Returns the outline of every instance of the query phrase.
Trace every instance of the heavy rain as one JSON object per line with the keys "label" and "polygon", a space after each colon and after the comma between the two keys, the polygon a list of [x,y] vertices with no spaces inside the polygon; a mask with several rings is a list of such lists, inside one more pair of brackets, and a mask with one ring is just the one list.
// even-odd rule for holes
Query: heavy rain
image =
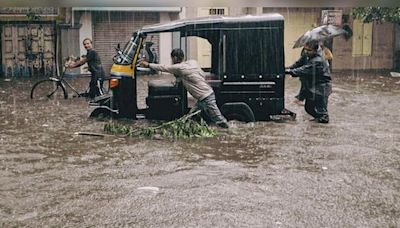
{"label": "heavy rain", "polygon": [[[143,118],[136,119],[88,118],[96,106],[88,105],[88,98],[75,96],[74,91],[67,87],[68,99],[61,97],[44,101],[30,98],[31,88],[37,81],[56,74],[55,65],[35,65],[35,58],[24,60],[30,68],[7,71],[5,48],[3,48],[3,72],[0,79],[0,227],[234,227],[400,227],[400,119],[398,115],[400,108],[400,78],[392,61],[392,69],[377,69],[377,65],[388,64],[366,58],[349,62],[353,52],[338,48],[349,43],[342,37],[333,38],[332,93],[329,97],[328,108],[330,121],[327,125],[316,122],[294,98],[300,90],[300,80],[287,74],[284,79],[284,108],[296,114],[295,119],[285,115],[277,115],[269,119],[248,123],[231,119],[229,129],[218,128],[214,123],[209,126],[218,132],[217,136],[210,138],[174,139],[128,137],[104,134],[104,124],[117,122],[138,128],[159,123]],[[155,12],[134,13],[101,11],[92,13],[94,23],[116,27],[112,19],[127,20],[150,17],[149,21],[140,21],[138,29],[159,19]],[[166,73],[144,71],[136,75],[137,107],[145,110],[149,81],[158,80],[174,81],[175,77]],[[122,45],[129,41],[133,30],[111,44],[93,39],[94,48],[101,51],[101,58],[109,75],[118,41]],[[74,30],[63,34],[71,47],[60,47],[65,56],[86,53]],[[85,91],[91,78],[74,68],[66,79],[78,92]],[[154,51],[161,62],[170,65],[169,50],[164,50],[168,59],[161,58],[165,35],[147,36],[146,42],[154,42]],[[285,44],[285,66],[291,65],[300,55],[300,50]],[[15,24],[9,21],[3,25],[2,39],[7,41],[6,26]],[[288,14],[289,8],[282,10],[286,22],[295,20]],[[48,61],[57,57],[48,54],[36,58]],[[81,16],[81,20],[87,19],[87,11],[74,13]],[[194,59],[201,55],[192,51],[188,55]],[[189,49],[197,47],[183,41],[183,45]],[[95,36],[102,37],[106,31],[100,29]],[[374,41],[372,48],[376,50],[381,43]],[[195,99],[189,95],[189,105],[194,105]],[[255,41],[256,45],[264,46],[266,41]],[[274,47],[267,50],[278,52],[281,47]],[[379,58],[387,58],[382,54],[371,53]],[[292,34],[285,31],[285,40]],[[318,8],[312,15],[322,13]],[[94,133],[84,136],[79,132]],[[308,9],[302,15],[310,15]]]}

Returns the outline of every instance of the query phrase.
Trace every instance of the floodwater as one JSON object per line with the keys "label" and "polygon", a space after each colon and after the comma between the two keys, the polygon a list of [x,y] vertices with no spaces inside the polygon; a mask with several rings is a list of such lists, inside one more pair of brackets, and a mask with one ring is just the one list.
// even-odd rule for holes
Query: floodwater
{"label": "floodwater", "polygon": [[[88,119],[91,109],[82,97],[48,102],[34,102],[29,99],[29,90],[35,80],[17,79],[10,81],[0,80],[0,227],[101,227],[105,226],[144,227],[400,227],[400,78],[392,78],[388,74],[349,72],[334,74],[333,91],[329,101],[330,124],[325,125],[312,122],[301,106],[294,103],[293,98],[299,87],[299,79],[287,77],[286,82],[286,108],[297,113],[296,121],[284,118],[273,121],[252,123],[232,122],[233,127],[227,130],[218,128],[219,136],[211,139],[182,140],[174,141],[133,138],[85,136],[74,134],[81,131],[101,133],[106,122]],[[73,79],[74,86],[84,88],[88,82],[86,78]],[[141,76],[140,86],[147,80],[159,77]],[[147,123],[144,119],[131,124],[139,126]]]}

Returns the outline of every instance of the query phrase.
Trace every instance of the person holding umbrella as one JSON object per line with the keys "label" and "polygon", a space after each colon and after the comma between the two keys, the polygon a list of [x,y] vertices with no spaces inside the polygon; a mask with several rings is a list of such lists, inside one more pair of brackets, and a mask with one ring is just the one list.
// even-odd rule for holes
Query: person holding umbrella
{"label": "person holding umbrella", "polygon": [[327,110],[328,102],[328,98],[332,91],[331,79],[329,67],[323,56],[322,51],[319,45],[319,41],[314,40],[307,42],[304,46],[304,56],[297,62],[284,72],[291,75],[294,77],[300,77],[303,88],[301,92],[305,99],[305,111],[309,114],[314,117],[317,122],[322,123],[328,123],[329,121],[328,108]]}
{"label": "person holding umbrella", "polygon": [[305,111],[316,119],[315,120],[321,123],[329,123],[329,117],[327,108],[328,98],[332,91],[330,70],[328,61],[324,60],[322,48],[319,46],[319,42],[330,39],[343,34],[348,34],[345,30],[339,27],[331,25],[322,25],[308,31],[298,38],[293,47],[294,48],[304,47],[302,53],[304,53],[298,61],[287,69],[285,69],[285,73],[289,74],[295,77],[300,77],[301,85],[302,87],[299,93],[299,98],[304,97],[306,101],[305,104]]}

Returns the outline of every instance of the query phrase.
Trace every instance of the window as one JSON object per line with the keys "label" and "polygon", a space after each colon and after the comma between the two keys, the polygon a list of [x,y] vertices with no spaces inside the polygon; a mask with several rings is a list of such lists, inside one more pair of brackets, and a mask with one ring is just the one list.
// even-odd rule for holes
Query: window
{"label": "window", "polygon": [[[197,59],[201,67],[206,71],[210,70],[213,67],[211,66],[212,60],[212,47],[210,43],[211,42],[206,39],[196,38],[193,43],[192,41],[189,42],[197,45],[196,52],[195,54],[193,51],[193,57]],[[206,17],[212,15],[227,15],[228,13],[228,8],[226,7],[202,7],[198,8],[197,16],[202,17]],[[203,34],[204,36],[202,37],[210,37],[209,35]]]}
{"label": "window", "polygon": [[354,57],[365,56],[371,56],[372,48],[372,23],[362,23],[361,20],[354,20],[353,23],[353,43],[352,54]]}
{"label": "window", "polygon": [[210,8],[209,11],[209,15],[224,15],[225,13],[225,9],[223,8]]}

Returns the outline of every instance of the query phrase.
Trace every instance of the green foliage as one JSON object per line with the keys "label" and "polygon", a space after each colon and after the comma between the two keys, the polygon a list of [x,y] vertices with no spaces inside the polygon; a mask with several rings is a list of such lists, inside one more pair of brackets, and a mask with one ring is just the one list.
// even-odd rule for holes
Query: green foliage
{"label": "green foliage", "polygon": [[359,19],[364,23],[369,23],[374,21],[379,22],[385,22],[400,23],[400,7],[389,8],[387,7],[359,7],[352,10],[352,14],[351,14],[354,19]]}
{"label": "green foliage", "polygon": [[41,19],[40,15],[38,15],[31,9],[29,9],[27,14],[25,15],[27,16],[29,21],[39,21]]}
{"label": "green foliage", "polygon": [[216,136],[217,132],[212,129],[210,129],[206,122],[202,119],[198,122],[197,122],[188,117],[193,115],[187,115],[175,120],[166,122],[158,126],[137,129],[133,129],[132,127],[116,123],[109,123],[104,126],[104,131],[109,134],[129,136],[137,136],[147,138],[153,138],[157,135],[163,138],[173,139],[177,139],[184,138],[182,139],[195,138],[208,138]]}

